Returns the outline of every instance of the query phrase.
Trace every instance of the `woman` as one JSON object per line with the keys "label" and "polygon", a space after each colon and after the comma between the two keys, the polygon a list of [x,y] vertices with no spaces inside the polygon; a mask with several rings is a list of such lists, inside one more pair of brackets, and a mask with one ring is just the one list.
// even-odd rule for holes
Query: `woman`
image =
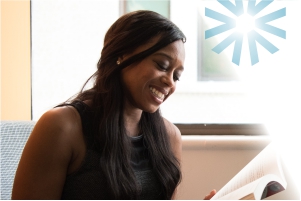
{"label": "woman", "polygon": [[[160,115],[159,106],[175,91],[176,85],[184,69],[183,65],[185,56],[184,49],[185,36],[171,21],[152,11],[136,11],[120,17],[110,28],[106,34],[103,48],[96,72],[89,80],[93,78],[94,84],[91,89],[83,90],[74,98],[45,113],[38,121],[24,149],[16,174],[12,195],[12,199],[169,199],[174,198],[177,187],[181,179],[180,163],[181,157],[181,133],[175,126]],[[212,195],[204,198],[209,199]]]}

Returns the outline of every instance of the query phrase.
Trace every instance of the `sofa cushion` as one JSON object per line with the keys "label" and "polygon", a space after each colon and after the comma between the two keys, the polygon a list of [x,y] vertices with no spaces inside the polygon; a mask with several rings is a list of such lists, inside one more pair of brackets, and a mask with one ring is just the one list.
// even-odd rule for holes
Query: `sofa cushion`
{"label": "sofa cushion", "polygon": [[11,199],[12,187],[16,170],[24,147],[30,134],[31,133],[36,122],[32,121],[1,121],[0,130],[0,154],[1,152],[0,159],[0,187],[1,191],[0,196],[0,200],[7,200]]}

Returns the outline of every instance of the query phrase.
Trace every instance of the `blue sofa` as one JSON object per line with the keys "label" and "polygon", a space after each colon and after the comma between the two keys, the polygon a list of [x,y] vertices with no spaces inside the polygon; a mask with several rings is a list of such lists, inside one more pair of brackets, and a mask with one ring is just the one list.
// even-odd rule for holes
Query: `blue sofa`
{"label": "blue sofa", "polygon": [[1,152],[0,159],[0,187],[1,191],[0,196],[0,200],[10,200],[11,198],[12,187],[16,170],[24,147],[30,134],[31,133],[36,122],[34,121],[1,121],[0,130],[0,154]]}

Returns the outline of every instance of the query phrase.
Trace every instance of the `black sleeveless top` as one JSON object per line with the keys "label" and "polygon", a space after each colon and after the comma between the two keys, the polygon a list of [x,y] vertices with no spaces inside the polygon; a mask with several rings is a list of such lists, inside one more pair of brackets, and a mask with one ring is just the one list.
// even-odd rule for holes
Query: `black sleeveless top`
{"label": "black sleeveless top", "polygon": [[[103,199],[107,200],[112,198],[110,195],[107,183],[105,179],[106,178],[99,166],[101,154],[96,150],[92,148],[93,140],[91,130],[91,124],[92,120],[91,117],[93,113],[85,103],[77,101],[70,105],[77,109],[81,117],[82,125],[87,148],[85,157],[79,170],[67,176],[66,179],[62,194],[61,199],[73,200],[78,199],[92,200],[96,199],[99,200]],[[143,134],[137,137],[131,138],[132,144],[132,149],[131,164],[135,174],[140,191],[138,199],[147,199],[151,200],[158,199],[164,199],[164,194],[160,183],[153,171],[149,158],[148,151],[145,145]]]}

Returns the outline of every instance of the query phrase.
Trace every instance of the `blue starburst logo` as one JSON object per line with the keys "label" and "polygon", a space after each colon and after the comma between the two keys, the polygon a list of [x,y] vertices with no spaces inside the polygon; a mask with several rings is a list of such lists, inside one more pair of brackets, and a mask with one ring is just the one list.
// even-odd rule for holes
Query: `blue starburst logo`
{"label": "blue starburst logo", "polygon": [[[235,0],[235,5],[229,0],[217,0],[219,3],[233,13],[237,18],[237,20],[223,14],[205,7],[205,16],[213,19],[223,23],[223,24],[213,28],[205,31],[205,39],[209,38],[222,33],[229,30],[236,28],[234,32],[227,37],[212,49],[212,50],[218,54],[220,53],[230,45],[234,42],[234,48],[232,58],[232,62],[239,66],[240,62],[241,55],[244,35],[247,36],[250,56],[251,64],[252,66],[259,62],[258,53],[257,49],[256,42],[262,46],[272,54],[278,51],[279,49],[254,29],[257,28],[281,38],[286,39],[286,31],[271,25],[267,23],[282,17],[286,16],[286,8],[283,8],[263,16],[255,19],[257,14],[274,1],[275,0],[262,0],[256,4],[256,0],[249,0],[248,3],[246,12],[244,11],[243,2],[242,0]],[[245,30],[244,32],[239,30]]]}

